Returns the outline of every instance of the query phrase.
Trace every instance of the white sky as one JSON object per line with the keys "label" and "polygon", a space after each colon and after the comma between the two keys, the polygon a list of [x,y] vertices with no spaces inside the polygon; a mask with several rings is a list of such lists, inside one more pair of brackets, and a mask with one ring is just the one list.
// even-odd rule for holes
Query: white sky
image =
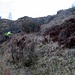
{"label": "white sky", "polygon": [[75,0],[0,0],[0,16],[2,16],[2,18],[8,18],[10,11],[12,15],[12,19],[15,20],[19,18],[24,16],[35,17],[40,17],[50,15],[56,14],[58,10],[62,9],[66,9],[72,6],[73,3],[75,3]]}

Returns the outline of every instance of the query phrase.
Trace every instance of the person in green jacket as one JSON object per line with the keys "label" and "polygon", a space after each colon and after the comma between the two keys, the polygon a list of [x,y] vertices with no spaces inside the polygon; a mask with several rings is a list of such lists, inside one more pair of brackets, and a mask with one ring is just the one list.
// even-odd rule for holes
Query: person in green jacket
{"label": "person in green jacket", "polygon": [[10,37],[12,33],[9,31],[10,32],[6,32],[5,35],[4,33],[5,39],[9,39],[9,37]]}

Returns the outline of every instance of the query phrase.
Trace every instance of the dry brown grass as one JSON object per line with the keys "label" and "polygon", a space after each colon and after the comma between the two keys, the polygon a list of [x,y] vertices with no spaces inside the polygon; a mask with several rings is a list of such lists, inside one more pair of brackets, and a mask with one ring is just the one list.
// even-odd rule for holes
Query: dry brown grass
{"label": "dry brown grass", "polygon": [[0,75],[11,75],[11,70],[8,68],[6,66],[4,62],[5,61],[0,60]]}

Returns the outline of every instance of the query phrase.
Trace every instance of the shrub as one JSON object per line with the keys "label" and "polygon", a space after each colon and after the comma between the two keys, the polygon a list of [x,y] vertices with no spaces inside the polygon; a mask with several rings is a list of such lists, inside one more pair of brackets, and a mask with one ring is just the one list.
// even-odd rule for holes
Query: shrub
{"label": "shrub", "polygon": [[40,29],[40,25],[36,24],[38,23],[32,22],[27,22],[29,23],[24,23],[22,26],[22,30],[28,33],[33,32],[38,32]]}

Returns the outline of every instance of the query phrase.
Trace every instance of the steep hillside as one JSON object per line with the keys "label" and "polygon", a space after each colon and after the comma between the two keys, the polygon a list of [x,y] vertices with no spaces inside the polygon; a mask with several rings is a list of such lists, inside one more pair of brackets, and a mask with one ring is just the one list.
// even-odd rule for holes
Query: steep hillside
{"label": "steep hillside", "polygon": [[[60,47],[57,42],[55,44],[50,37],[49,40],[48,37],[49,36],[44,37],[42,36],[38,36],[34,33],[35,34],[23,34],[25,33],[19,34],[20,33],[16,34],[10,39],[11,40],[5,42],[1,45],[0,52],[0,71],[1,75],[73,75],[75,74],[74,69],[75,71],[75,51],[73,47],[73,49],[65,48]],[[47,38],[48,40],[46,42],[46,38]]]}
{"label": "steep hillside", "polygon": [[[25,17],[27,16],[17,19],[19,20],[13,21],[8,20],[4,19],[1,19],[0,22],[0,29],[1,27],[0,36],[0,42],[3,42],[0,45],[0,75],[75,75],[75,8],[69,8],[71,9],[63,10],[58,11],[56,15],[44,17],[37,18]],[[10,36],[10,38],[4,41],[4,37],[3,34],[8,31],[12,31],[12,36]]]}
{"label": "steep hillside", "polygon": [[59,25],[51,26],[48,31],[47,29],[46,32],[43,34],[44,36],[49,35],[55,43],[57,40],[60,46],[62,43],[64,46],[69,48],[74,47],[75,47],[75,42],[74,44],[75,40],[75,19],[74,18],[70,18],[72,19],[67,20],[61,24]]}
{"label": "steep hillside", "polygon": [[53,16],[41,17],[37,18],[33,18],[25,16],[26,17],[19,18],[19,19],[14,21],[6,19],[1,19],[0,22],[0,33],[3,33],[7,31],[11,31],[15,33],[19,32],[17,31],[22,31],[23,29],[24,24],[26,26],[31,23],[34,23],[37,27],[37,25],[41,26],[39,25],[45,24],[51,21],[49,20],[52,20]]}
{"label": "steep hillside", "polygon": [[[28,27],[28,29],[30,29],[29,26],[32,26],[31,24],[34,24],[35,26],[41,26],[41,32],[42,32],[42,35],[44,31],[46,31],[46,29],[49,29],[49,27],[54,25],[59,25],[62,24],[65,20],[68,20],[68,19],[73,18],[75,17],[75,8],[70,8],[71,9],[61,10],[57,12],[57,14],[56,15],[53,15],[51,16],[50,14],[49,16],[46,17],[31,18],[31,17],[27,17],[27,16],[20,18],[18,20],[12,21],[11,20],[3,19],[0,20],[0,28],[1,28],[0,33],[4,33],[4,32],[9,31],[9,30],[12,31],[13,33],[16,33],[21,31],[25,31],[24,27],[26,27],[27,25],[29,25]],[[35,27],[33,31],[36,30],[36,28]],[[38,32],[38,29],[37,29]],[[29,25],[30,24],[30,25]],[[42,26],[41,26],[42,25]],[[43,32],[42,31],[43,31]]]}
{"label": "steep hillside", "polygon": [[6,19],[1,19],[0,22],[0,39],[1,37],[0,42],[1,44],[4,40],[4,33],[8,32],[9,31],[10,31],[14,34],[22,32],[31,33],[32,32],[36,32],[40,31],[40,26],[43,24],[50,22],[51,19],[52,21],[53,16],[42,17],[38,18],[33,18],[25,16],[26,17],[19,18],[19,19],[14,21]]}
{"label": "steep hillside", "polygon": [[69,18],[74,18],[75,16],[75,7],[73,8],[71,8],[66,10],[62,10],[58,11],[56,15],[54,16],[53,20],[52,20],[47,24],[45,24],[41,26],[41,30],[42,34],[52,26],[56,25],[60,25],[66,20],[71,19]]}

